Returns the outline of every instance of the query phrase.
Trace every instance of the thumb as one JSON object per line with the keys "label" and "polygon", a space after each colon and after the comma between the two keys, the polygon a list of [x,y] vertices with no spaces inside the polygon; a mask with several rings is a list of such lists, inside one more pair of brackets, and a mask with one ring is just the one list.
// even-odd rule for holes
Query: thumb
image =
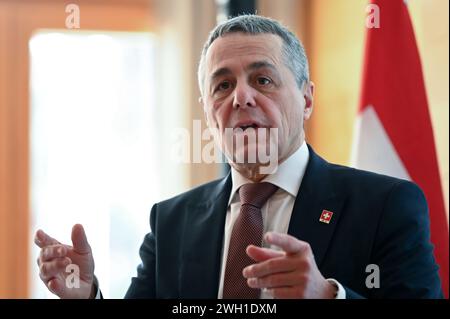
{"label": "thumb", "polygon": [[87,238],[83,227],[81,224],[77,224],[73,226],[71,240],[72,238],[73,247],[75,252],[82,254],[90,253],[91,252],[91,248],[87,240]]}

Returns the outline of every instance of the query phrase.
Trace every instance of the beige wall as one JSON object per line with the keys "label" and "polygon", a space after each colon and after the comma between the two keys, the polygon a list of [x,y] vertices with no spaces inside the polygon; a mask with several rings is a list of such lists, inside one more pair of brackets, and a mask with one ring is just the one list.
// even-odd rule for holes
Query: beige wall
{"label": "beige wall", "polygon": [[[215,4],[210,1],[184,0],[154,0],[155,32],[158,36],[160,48],[159,56],[160,62],[158,66],[158,88],[160,101],[157,103],[162,106],[158,117],[162,124],[161,136],[166,138],[160,141],[160,152],[162,160],[162,169],[166,174],[161,186],[162,199],[174,196],[195,186],[212,180],[218,177],[220,166],[216,164],[203,164],[177,163],[169,159],[169,154],[173,151],[174,133],[178,128],[190,129],[191,145],[191,160],[192,158],[192,132],[193,120],[203,120],[203,109],[198,101],[200,95],[197,83],[197,65],[202,45],[211,29],[215,26]],[[206,128],[204,121],[201,128]]]}
{"label": "beige wall", "polygon": [[[202,120],[201,129],[206,129],[204,118],[203,109],[199,101],[200,94],[197,82],[197,67],[202,47],[210,31],[216,25],[215,5],[214,1],[180,0],[153,0],[156,20],[156,27],[155,31],[159,38],[161,47],[160,58],[159,82],[161,93],[161,100],[159,104],[164,106],[160,116],[164,132],[161,134],[168,139],[161,142],[160,154],[164,158],[168,158],[168,154],[174,149],[170,138],[176,129],[183,128],[190,130],[190,156],[193,160],[193,120]],[[162,170],[168,173],[161,186],[162,197],[166,198],[176,195],[193,187],[220,177],[221,164],[191,163],[175,163],[168,160],[162,163]],[[178,81],[172,79],[183,79]],[[209,142],[204,141],[203,145]]]}

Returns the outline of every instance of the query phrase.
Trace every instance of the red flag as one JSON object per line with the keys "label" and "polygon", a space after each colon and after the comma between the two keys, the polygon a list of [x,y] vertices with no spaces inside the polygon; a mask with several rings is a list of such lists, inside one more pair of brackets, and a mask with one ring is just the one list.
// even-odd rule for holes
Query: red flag
{"label": "red flag", "polygon": [[370,20],[372,28],[368,27],[366,43],[362,90],[356,136],[353,152],[353,164],[359,168],[370,170],[416,182],[424,192],[428,202],[431,233],[431,240],[435,248],[434,253],[440,268],[440,275],[444,294],[448,299],[449,277],[449,233],[432,128],[429,112],[420,59],[413,28],[408,11],[407,2],[402,0],[372,0],[371,15],[379,13],[379,27],[376,27],[376,17]]}

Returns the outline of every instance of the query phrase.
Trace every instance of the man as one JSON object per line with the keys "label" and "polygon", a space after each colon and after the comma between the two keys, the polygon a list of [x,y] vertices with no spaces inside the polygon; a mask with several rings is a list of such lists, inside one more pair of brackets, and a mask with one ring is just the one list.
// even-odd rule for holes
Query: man
{"label": "man", "polygon": [[[231,164],[231,172],[225,178],[203,185],[171,199],[158,203],[152,208],[150,220],[152,232],[146,236],[140,250],[142,262],[126,294],[127,298],[432,298],[441,297],[440,282],[429,239],[429,223],[426,201],[420,189],[411,182],[331,164],[319,157],[305,141],[304,122],[311,118],[314,87],[309,79],[307,59],[303,47],[291,32],[274,20],[247,14],[230,20],[214,28],[204,47],[199,67],[199,80],[201,96],[208,126],[216,132],[215,139]],[[41,278],[51,291],[62,298],[86,298],[98,296],[92,253],[81,225],[75,225],[72,234],[73,246],[63,245],[40,230],[36,235],[36,243],[42,248],[39,260]],[[269,150],[275,142],[278,166],[269,173],[264,170],[265,164],[259,160],[250,161],[250,153]],[[81,285],[78,289],[65,287],[65,266],[70,263],[79,264]],[[256,134],[257,142],[249,140],[251,133]],[[270,131],[269,138],[264,138],[262,132]],[[238,140],[245,142],[235,145]]]}

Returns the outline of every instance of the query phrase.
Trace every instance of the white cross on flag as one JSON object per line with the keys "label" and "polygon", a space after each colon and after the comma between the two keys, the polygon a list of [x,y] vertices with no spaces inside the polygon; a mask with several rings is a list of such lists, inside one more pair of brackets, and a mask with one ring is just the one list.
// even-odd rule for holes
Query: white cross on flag
{"label": "white cross on flag", "polygon": [[331,220],[333,214],[334,213],[326,210],[323,210],[320,217],[319,221],[324,223],[329,224]]}

